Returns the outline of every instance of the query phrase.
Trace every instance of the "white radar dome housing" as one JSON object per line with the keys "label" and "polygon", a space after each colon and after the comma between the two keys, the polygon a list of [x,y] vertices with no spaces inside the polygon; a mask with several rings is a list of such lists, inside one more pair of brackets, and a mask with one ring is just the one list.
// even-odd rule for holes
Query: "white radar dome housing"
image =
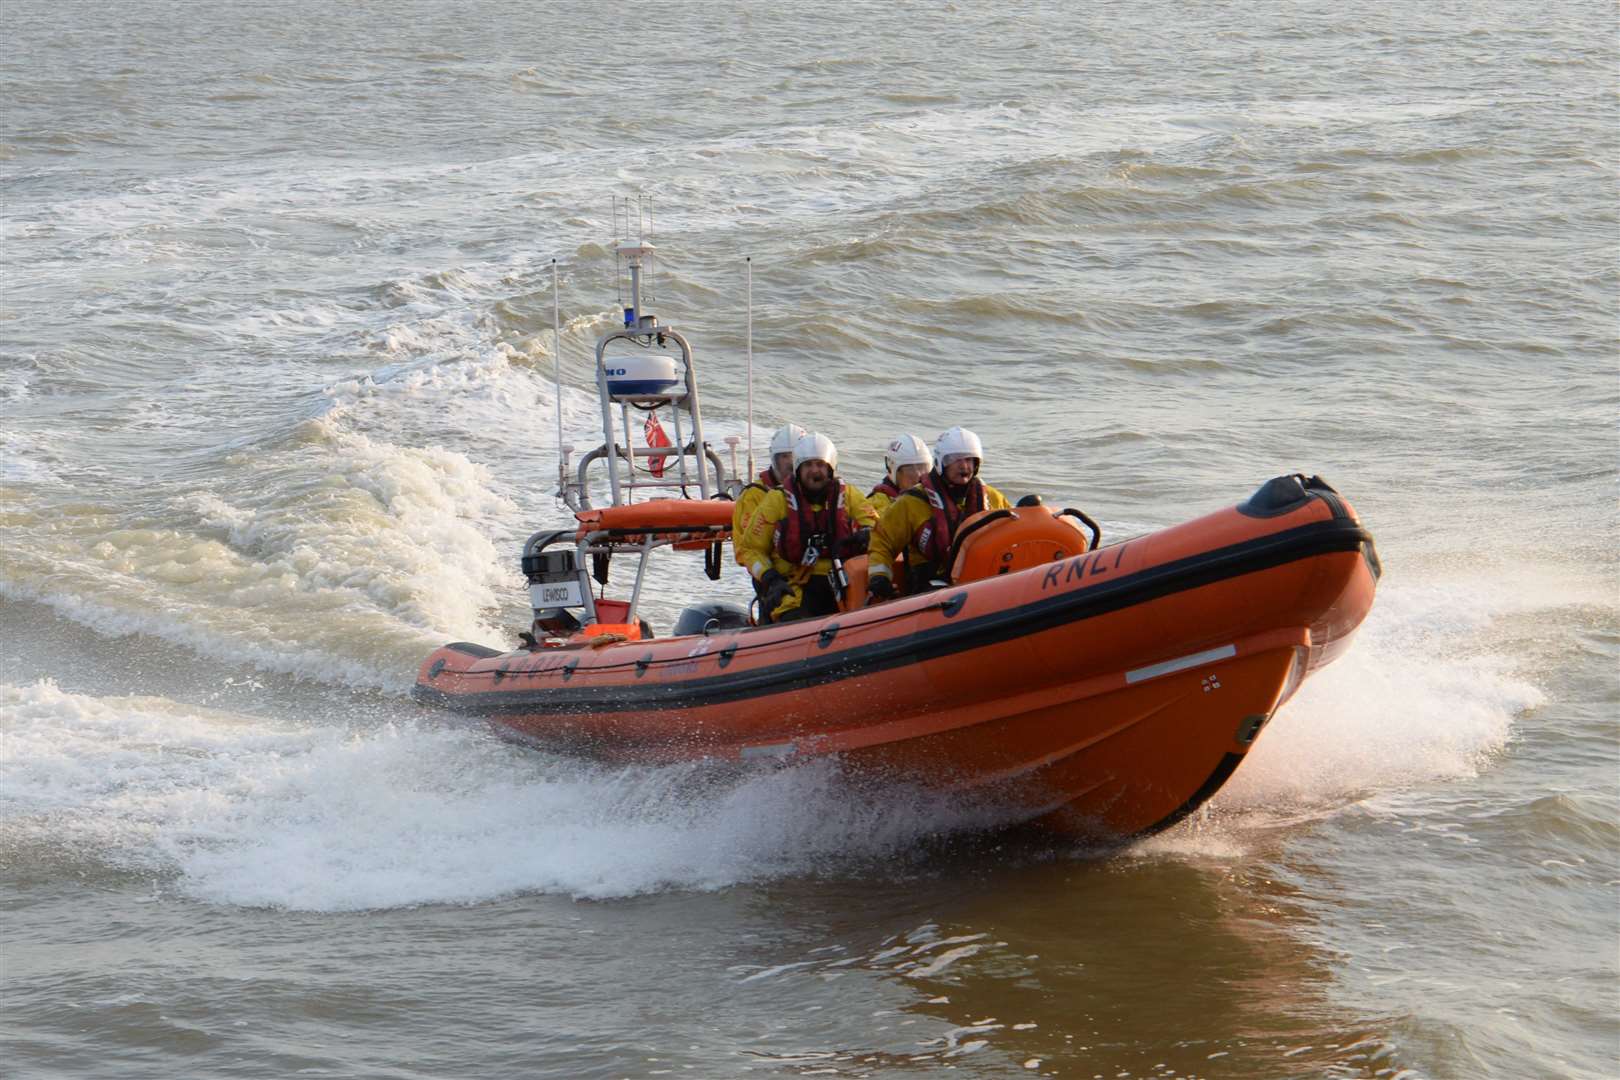
{"label": "white radar dome housing", "polygon": [[655,353],[633,356],[605,357],[603,361],[609,395],[614,400],[638,400],[652,398],[681,398],[685,396],[684,382],[675,359],[671,356]]}

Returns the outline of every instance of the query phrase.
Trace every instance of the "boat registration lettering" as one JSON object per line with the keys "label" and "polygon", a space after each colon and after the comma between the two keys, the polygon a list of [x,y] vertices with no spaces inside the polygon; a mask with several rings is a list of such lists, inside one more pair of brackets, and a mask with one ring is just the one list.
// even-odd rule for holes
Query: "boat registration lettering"
{"label": "boat registration lettering", "polygon": [[1113,548],[1085,553],[1064,561],[1052,563],[1044,574],[1041,587],[1043,591],[1064,584],[1107,573],[1119,567],[1128,543],[1124,543]]}
{"label": "boat registration lettering", "polygon": [[532,583],[530,587],[531,607],[537,609],[548,609],[574,607],[581,607],[584,603],[579,582],[575,580],[559,582],[546,582]]}

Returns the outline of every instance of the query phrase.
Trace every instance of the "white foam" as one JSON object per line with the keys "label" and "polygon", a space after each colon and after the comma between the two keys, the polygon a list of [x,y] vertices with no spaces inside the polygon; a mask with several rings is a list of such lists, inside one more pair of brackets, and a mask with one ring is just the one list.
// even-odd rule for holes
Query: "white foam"
{"label": "white foam", "polygon": [[[607,768],[516,749],[475,731],[403,722],[365,730],[281,724],[149,698],[94,699],[46,683],[0,689],[5,739],[0,765],[0,825],[8,842],[55,844],[99,861],[156,874],[184,896],[225,904],[328,911],[479,901],[529,891],[606,899],[668,889],[709,889],[891,858],[948,829],[982,823],[944,798],[904,793],[883,797],[847,788],[832,763],[723,778],[694,766]],[[1276,719],[1207,815],[1136,848],[1140,858],[1238,858],[1260,833],[1404,790],[1473,777],[1503,749],[1517,717],[1541,701],[1541,693],[1485,647],[1487,630],[1519,602],[1474,585],[1387,586],[1349,655],[1316,675]],[[253,527],[221,511],[221,528]]]}
{"label": "white foam", "polygon": [[227,331],[254,337],[277,339],[285,348],[285,337],[307,334],[323,335],[355,318],[357,314],[354,310],[329,301],[317,301],[294,307],[284,307],[242,314],[226,324]]}
{"label": "white foam", "polygon": [[[900,846],[928,828],[927,822],[877,811],[852,812],[848,801],[835,796],[836,777],[830,770],[810,769],[765,774],[719,791],[694,787],[695,772],[688,768],[594,770],[574,762],[550,762],[532,755],[499,759],[493,749],[446,745],[424,759],[420,731],[393,742],[377,741],[351,748],[348,758],[312,763],[311,775],[296,778],[300,821],[255,821],[252,841],[188,862],[188,892],[225,902],[331,910],[435,902],[470,902],[518,892],[537,891],[597,898],[624,896],[670,888],[709,889],[816,868],[821,859]],[[264,871],[266,864],[300,868],[297,879]],[[469,753],[478,759],[473,767],[445,776],[441,764],[464,765]],[[347,824],[358,819],[372,823],[357,831]]]}
{"label": "white foam", "polygon": [[1331,816],[1349,807],[1414,793],[1429,785],[1465,781],[1481,774],[1507,747],[1518,719],[1544,702],[1544,693],[1517,671],[1514,658],[1491,650],[1490,631],[1506,616],[1546,610],[1562,593],[1481,586],[1475,578],[1425,585],[1386,584],[1347,654],[1313,676],[1273,719],[1232,779],[1204,809],[1177,827],[1134,846],[1133,855],[1148,858],[1235,859],[1248,855],[1257,836]]}
{"label": "white foam", "polygon": [[[628,166],[617,151],[524,152],[477,164],[487,192],[507,198],[528,193],[518,180],[489,182],[487,178],[547,176],[550,187],[570,193],[570,207],[605,207],[609,194],[640,185],[659,194],[660,227],[674,231],[715,232],[736,227],[736,174],[749,164],[758,186],[747,197],[785,222],[879,206],[926,191],[933,176],[994,168],[1011,161],[1138,147],[1167,147],[1205,137],[1207,130],[1187,124],[1182,111],[1146,107],[1093,109],[1068,103],[946,103],[859,120],[730,132],[668,148],[652,148]],[[278,239],[242,211],[385,231],[400,213],[386,202],[403,190],[440,188],[448,177],[465,182],[469,162],[390,162],[386,168],[312,164],[292,177],[234,165],[151,179],[112,194],[33,202],[12,210],[20,226],[48,223],[55,245],[71,245],[81,254],[131,261],[150,258],[205,259],[214,251],[187,238],[187,230],[210,229],[245,245]],[[560,215],[525,223],[525,251],[568,252],[605,238],[607,222]],[[434,280],[435,291],[408,277],[395,282],[401,299],[483,288],[513,267],[514,253],[478,269],[463,265],[452,272],[467,279]],[[277,331],[296,327],[308,312],[277,309],[258,317]],[[713,169],[693,171],[693,161],[713,161]]]}
{"label": "white foam", "polygon": [[1314,675],[1272,722],[1216,804],[1223,809],[1274,809],[1312,805],[1340,805],[1368,794],[1477,775],[1507,743],[1516,718],[1543,702],[1543,692],[1515,672],[1512,658],[1489,652],[1479,636],[1515,602],[1478,585],[1459,584],[1384,588],[1348,654]]}
{"label": "white foam", "polygon": [[[529,620],[515,558],[521,539],[536,528],[568,522],[568,513],[549,499],[555,487],[556,393],[548,368],[502,344],[493,344],[471,318],[432,318],[420,338],[401,338],[386,350],[390,361],[366,375],[327,388],[328,409],[278,445],[244,445],[227,460],[231,484],[203,488],[136,515],[117,511],[56,521],[43,513],[16,524],[32,536],[0,582],[3,595],[36,600],[105,634],[151,634],[210,657],[327,681],[404,690],[422,656],[447,639],[505,642]],[[582,449],[597,444],[600,416],[593,393],[563,387],[564,438]],[[647,597],[649,616],[665,625],[688,600],[696,579],[688,572],[676,582],[654,581]],[[574,319],[567,331],[581,340],[594,333],[600,316]],[[748,588],[728,565],[727,594],[743,600]],[[8,471],[34,464],[21,454],[7,454]],[[710,422],[710,439],[722,439],[733,424]],[[484,463],[442,447],[469,445]],[[25,477],[44,482],[36,468]]]}
{"label": "white foam", "polygon": [[37,355],[0,354],[6,363],[0,366],[0,403],[15,404],[23,402],[32,397],[33,374],[31,365],[37,362]]}
{"label": "white foam", "polygon": [[953,820],[950,809],[921,798],[876,798],[846,789],[831,764],[718,779],[690,766],[605,769],[513,748],[473,731],[401,723],[369,730],[282,725],[152,698],[92,698],[45,683],[0,687],[5,736],[0,827],[8,844],[59,844],[87,859],[158,875],[184,896],[224,904],[330,911],[478,901],[525,891],[604,899],[668,889],[715,889],[750,880],[817,871],[844,860],[899,854]]}
{"label": "white foam", "polygon": [[0,482],[23,484],[36,487],[61,486],[63,482],[54,470],[42,459],[46,456],[39,437],[14,430],[0,431]]}
{"label": "white foam", "polygon": [[[392,320],[375,333],[368,345],[384,362],[374,370],[333,383],[323,392],[331,404],[328,415],[340,415],[353,430],[399,438],[406,432],[412,442],[479,440],[493,458],[522,462],[525,491],[534,485],[534,451],[541,446],[555,454],[556,389],[552,376],[550,333],[526,341],[521,349],[492,339],[484,320],[463,304],[445,307],[424,303],[416,306],[410,318]],[[595,392],[563,386],[563,417],[567,439],[583,443],[600,423]],[[572,318],[563,328],[566,378],[574,378],[606,316],[594,314]]]}
{"label": "white foam", "polygon": [[158,513],[162,526],[110,528],[99,518],[73,519],[44,537],[52,546],[12,560],[0,591],[38,601],[105,633],[151,633],[207,656],[302,676],[401,690],[409,685],[420,657],[448,638],[490,639],[505,636],[485,622],[505,602],[522,608],[511,558],[493,542],[491,520],[505,520],[516,508],[488,488],[488,473],[460,454],[439,448],[407,449],[347,431],[328,419],[308,422],[298,444],[270,454],[242,453],[238,483],[228,490],[202,491],[178,498]]}
{"label": "white foam", "polygon": [[[25,433],[9,422],[0,433],[0,482],[41,486],[62,484],[61,478],[41,459],[47,456],[42,447],[42,437],[36,433]],[[34,366],[37,362],[37,355],[0,354],[0,409],[0,415],[15,410],[33,397]]]}

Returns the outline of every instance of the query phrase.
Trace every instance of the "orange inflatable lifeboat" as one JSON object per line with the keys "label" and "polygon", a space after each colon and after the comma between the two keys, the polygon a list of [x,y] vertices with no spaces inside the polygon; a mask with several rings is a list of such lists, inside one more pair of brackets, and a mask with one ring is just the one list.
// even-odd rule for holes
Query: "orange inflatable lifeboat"
{"label": "orange inflatable lifeboat", "polygon": [[[1033,821],[1092,838],[1127,838],[1167,827],[1217,792],[1302,680],[1343,651],[1371,605],[1379,569],[1371,538],[1344,499],[1318,477],[1278,476],[1240,504],[1152,534],[1101,547],[1100,529],[1081,512],[1030,505],[976,514],[959,527],[944,579],[889,602],[866,607],[864,555],[844,563],[843,611],[822,618],[755,627],[745,608],[723,602],[690,606],[667,637],[655,637],[638,612],[650,558],[656,550],[702,551],[707,577],[718,581],[731,528],[738,477],[754,476],[751,405],[744,470],[731,437],[731,472],[705,437],[693,351],[683,334],[641,309],[640,278],[655,256],[640,210],[623,203],[623,221],[633,237],[615,242],[629,285],[623,323],[597,338],[594,371],[604,438],[571,467],[571,446],[558,404],[558,493],[577,514],[575,528],[535,533],[522,550],[535,621],[515,652],[454,642],[423,662],[414,691],[420,700],[488,720],[500,733],[544,747],[620,762],[715,761],[788,765],[835,756],[847,774],[875,783],[942,788],[1003,823]],[[599,596],[615,557],[639,560],[628,601]],[[564,397],[558,324],[558,399]]]}
{"label": "orange inflatable lifeboat", "polygon": [[[659,547],[703,551],[711,577],[717,577],[733,504],[723,499],[667,499],[579,512],[577,529],[535,534],[523,551],[537,621],[523,648],[508,653],[464,642],[446,645],[422,663],[414,693],[420,700],[486,719],[504,734],[547,748],[628,763],[704,759],[789,765],[836,754],[846,772],[880,782],[949,789],[1007,823],[1033,821],[1094,839],[1129,838],[1167,827],[1200,806],[1234,773],[1276,712],[1309,674],[1341,654],[1371,606],[1379,569],[1372,539],[1347,502],[1319,478],[1293,475],[1270,480],[1245,502],[1157,532],[1102,547],[1100,530],[1082,513],[1035,505],[982,513],[964,522],[942,587],[864,607],[864,557],[849,561],[846,610],[824,618],[754,627],[743,608],[714,603],[688,609],[672,636],[652,639],[635,612],[649,552]],[[610,557],[640,552],[635,591],[628,603],[593,597],[590,576],[604,582]]]}

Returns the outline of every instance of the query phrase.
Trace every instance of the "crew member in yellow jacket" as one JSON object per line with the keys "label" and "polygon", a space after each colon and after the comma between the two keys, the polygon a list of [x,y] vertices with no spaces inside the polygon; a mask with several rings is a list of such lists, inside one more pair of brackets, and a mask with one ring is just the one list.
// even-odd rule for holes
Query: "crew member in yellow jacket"
{"label": "crew member in yellow jacket", "polygon": [[781,487],[765,493],[739,545],[739,554],[761,593],[760,622],[778,622],[830,614],[838,610],[838,600],[847,583],[842,574],[841,560],[865,550],[865,541],[877,517],[859,491],[837,479],[837,451],[828,436],[812,433],[801,437],[793,450],[793,471]]}
{"label": "crew member in yellow jacket", "polygon": [[771,490],[778,489],[793,471],[793,452],[796,444],[807,432],[797,424],[790,423],[778,429],[769,443],[770,465],[741,489],[737,497],[732,516],[732,536],[735,561],[740,565],[747,566],[743,556],[742,539],[760,503]]}
{"label": "crew member in yellow jacket", "polygon": [[917,436],[907,433],[897,437],[889,443],[885,455],[886,476],[866,496],[879,518],[900,494],[919,483],[932,468],[933,458],[928,446]]}
{"label": "crew member in yellow jacket", "polygon": [[905,553],[908,592],[927,591],[934,579],[949,574],[950,567],[945,564],[957,529],[968,516],[981,510],[1009,508],[1010,503],[999,491],[977,478],[983,455],[981,443],[975,433],[956,426],[941,434],[933,453],[938,464],[918,485],[898,495],[872,531],[868,555],[868,594],[874,603],[895,596],[893,567],[898,556]]}

